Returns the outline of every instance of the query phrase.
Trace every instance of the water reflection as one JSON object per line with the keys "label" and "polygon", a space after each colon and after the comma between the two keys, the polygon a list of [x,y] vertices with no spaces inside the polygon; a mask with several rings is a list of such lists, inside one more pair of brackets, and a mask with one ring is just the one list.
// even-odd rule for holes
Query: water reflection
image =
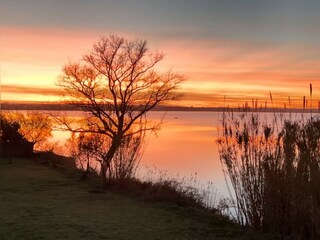
{"label": "water reflection", "polygon": [[[157,132],[157,135],[151,134],[148,138],[148,142],[143,156],[140,163],[141,166],[145,166],[154,167],[159,170],[164,171],[168,171],[168,174],[174,176],[178,175],[187,177],[196,173],[199,180],[203,183],[212,181],[220,193],[227,194],[225,183],[219,158],[217,145],[215,141],[218,134],[219,119],[220,115],[216,112],[152,112],[147,116],[151,121],[156,122],[163,120],[160,131]],[[70,136],[69,132],[54,131],[52,141],[59,141],[61,146]],[[77,117],[84,113],[78,112],[67,112],[67,116]]]}

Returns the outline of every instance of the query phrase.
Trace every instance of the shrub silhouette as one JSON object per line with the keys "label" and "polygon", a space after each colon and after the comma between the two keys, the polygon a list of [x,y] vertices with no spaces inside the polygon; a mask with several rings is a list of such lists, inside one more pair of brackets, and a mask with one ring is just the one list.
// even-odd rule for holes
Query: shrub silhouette
{"label": "shrub silhouette", "polygon": [[19,132],[20,126],[18,122],[9,122],[8,119],[7,121],[3,115],[0,115],[0,124],[1,128],[0,137],[1,142],[13,142],[17,143],[26,142],[26,140]]}
{"label": "shrub silhouette", "polygon": [[320,239],[320,233],[320,119],[312,118],[307,121],[282,120],[275,115],[271,121],[266,119],[261,120],[257,113],[244,113],[239,116],[235,116],[231,113],[225,113],[223,120],[223,134],[219,141],[219,149],[221,161],[233,187],[236,205],[236,214],[238,222],[244,225],[248,225],[257,230],[277,233],[302,239]]}
{"label": "shrub silhouette", "polygon": [[19,122],[15,121],[11,121],[10,119],[7,119],[5,115],[1,114],[0,115],[0,155],[9,157],[10,164],[12,160],[12,156],[24,156],[26,157],[32,155],[33,151],[33,143],[28,142],[20,132],[20,126]]}

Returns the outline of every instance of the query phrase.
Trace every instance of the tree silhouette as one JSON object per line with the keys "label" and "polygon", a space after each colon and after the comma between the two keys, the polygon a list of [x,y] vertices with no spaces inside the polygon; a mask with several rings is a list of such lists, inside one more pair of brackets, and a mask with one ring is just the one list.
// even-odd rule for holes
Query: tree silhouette
{"label": "tree silhouette", "polygon": [[21,126],[17,119],[12,118],[12,115],[7,113],[1,113],[0,116],[0,156],[9,156],[9,163],[12,163],[12,156],[16,156],[20,155],[25,156],[32,154],[33,146],[34,144],[27,141],[27,140],[20,132]]}
{"label": "tree silhouette", "polygon": [[51,124],[51,118],[47,115],[35,112],[28,112],[24,114],[20,113],[10,113],[8,112],[2,115],[11,125],[15,127],[17,132],[27,141],[32,143],[36,145],[45,141],[51,136],[52,127]]}
{"label": "tree silhouette", "polygon": [[23,135],[19,133],[20,125],[19,123],[15,121],[11,121],[7,119],[5,115],[1,114],[0,115],[0,141],[3,142],[12,142],[17,143],[26,142],[26,140]]}
{"label": "tree silhouette", "polygon": [[20,124],[20,126],[19,133],[23,135],[28,141],[33,143],[36,145],[42,143],[48,139],[51,135],[52,128],[51,124],[51,120],[48,115],[46,115],[34,112],[34,113],[29,112],[25,114],[17,114],[17,120]]}
{"label": "tree silhouette", "polygon": [[175,91],[183,79],[183,76],[170,71],[162,73],[156,70],[156,66],[163,58],[163,54],[149,51],[147,47],[147,42],[142,40],[137,40],[131,41],[119,36],[111,35],[112,36],[102,38],[94,45],[92,50],[87,54],[77,63],[71,63],[64,66],[63,73],[60,77],[58,84],[66,90],[66,97],[68,102],[80,106],[82,110],[89,113],[86,118],[87,124],[81,127],[72,125],[65,117],[58,117],[59,122],[63,124],[67,129],[73,132],[88,132],[106,135],[110,138],[110,144],[101,164],[101,171],[103,175],[104,183],[107,184],[106,169],[109,169],[114,156],[118,149],[127,138],[144,131],[157,129],[157,125],[153,125],[147,122],[146,115],[148,112],[164,101],[176,99],[178,96]]}

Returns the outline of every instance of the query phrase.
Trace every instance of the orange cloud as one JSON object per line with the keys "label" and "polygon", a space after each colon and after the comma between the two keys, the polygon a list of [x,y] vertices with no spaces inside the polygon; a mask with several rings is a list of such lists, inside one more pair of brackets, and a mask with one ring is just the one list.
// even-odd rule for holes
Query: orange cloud
{"label": "orange cloud", "polygon": [[51,87],[52,88],[34,87],[25,86],[11,85],[2,85],[1,88],[1,92],[4,93],[26,94],[34,94],[45,95],[58,96],[62,96],[63,92],[63,89],[59,88]]}
{"label": "orange cloud", "polygon": [[[268,99],[268,92],[271,91],[282,102],[289,96],[299,99],[304,95],[308,96],[309,83],[313,83],[314,93],[314,99],[320,98],[320,83],[318,83],[320,68],[320,62],[318,58],[320,51],[319,47],[296,45],[275,46],[269,45],[254,45],[242,42],[217,40],[201,40],[201,38],[192,40],[180,39],[175,40],[169,39],[153,39],[152,35],[149,35],[150,49],[161,49],[166,55],[166,59],[158,66],[160,70],[167,69],[173,66],[174,70],[184,73],[188,79],[181,87],[181,91],[185,93],[179,105],[212,106],[221,106],[224,102],[224,96],[235,105],[253,99]],[[77,60],[92,47],[92,44],[102,36],[101,32],[89,32],[54,29],[3,28],[1,53],[2,71],[2,99],[25,98],[27,94],[41,100],[46,94],[56,98],[60,90],[56,90],[55,83],[63,65],[69,61]],[[132,33],[120,33],[131,38]],[[36,87],[25,87],[29,84]]]}
{"label": "orange cloud", "polygon": [[5,28],[1,28],[1,55],[0,57],[1,61],[18,63],[23,64],[36,64],[41,66],[56,65],[60,66],[70,60],[75,61],[80,59],[84,53],[91,49],[93,44],[98,41],[100,37],[108,33],[96,31],[78,31],[63,29],[18,28],[11,28],[7,27]]}

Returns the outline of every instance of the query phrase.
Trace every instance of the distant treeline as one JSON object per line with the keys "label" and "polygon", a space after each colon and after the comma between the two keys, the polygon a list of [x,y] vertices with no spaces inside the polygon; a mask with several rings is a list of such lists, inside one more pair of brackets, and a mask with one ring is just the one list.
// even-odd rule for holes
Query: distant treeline
{"label": "distant treeline", "polygon": [[1,103],[1,110],[50,110],[57,111],[61,110],[68,111],[76,111],[80,110],[80,106],[77,106],[69,104],[46,103]]}
{"label": "distant treeline", "polygon": [[[320,109],[305,109],[293,108],[289,109],[279,108],[253,108],[249,107],[243,108],[230,108],[226,109],[225,107],[191,107],[173,106],[169,106],[161,105],[163,106],[158,106],[152,111],[196,111],[211,112],[221,112],[227,110],[229,111],[240,112],[246,111],[251,112],[289,112],[304,113],[308,113],[312,112],[316,113],[320,112]],[[78,104],[69,104],[47,103],[10,103],[6,102],[1,104],[0,102],[1,110],[39,110],[62,111],[78,111],[83,110],[86,106]]]}

